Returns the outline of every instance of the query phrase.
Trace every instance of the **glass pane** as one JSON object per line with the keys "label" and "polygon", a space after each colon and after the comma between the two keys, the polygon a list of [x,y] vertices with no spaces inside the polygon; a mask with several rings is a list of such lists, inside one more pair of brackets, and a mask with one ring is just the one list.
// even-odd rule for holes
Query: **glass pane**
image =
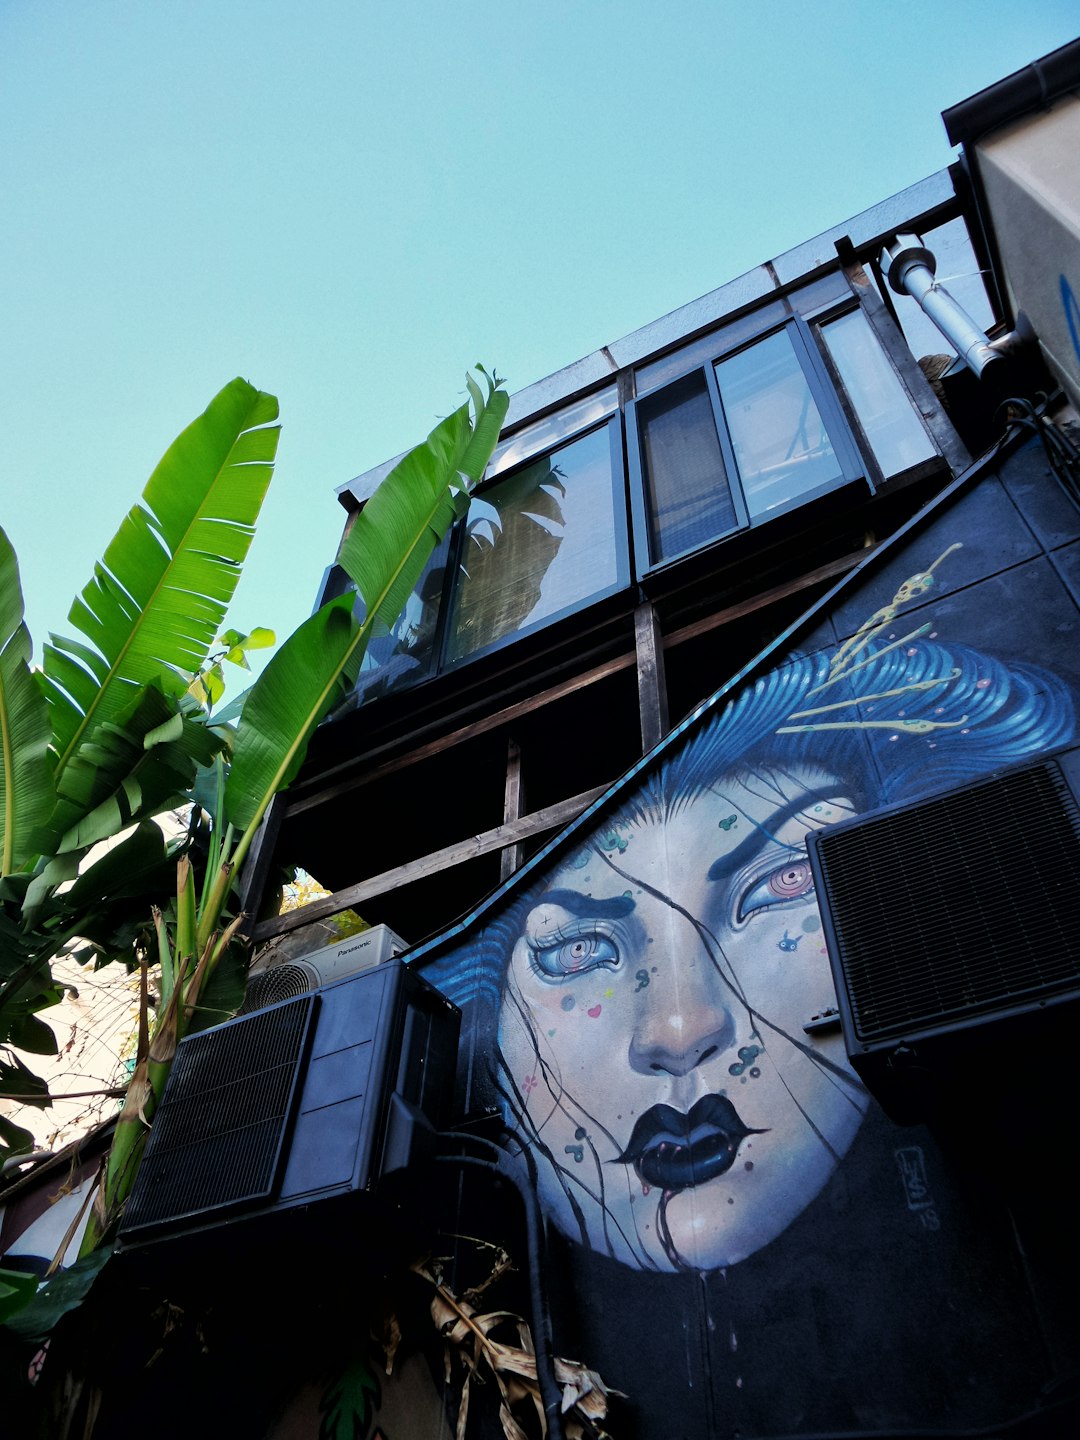
{"label": "glass pane", "polygon": [[518,432],[498,445],[488,468],[488,477],[492,478],[529,458],[541,450],[547,450],[565,436],[611,415],[618,407],[617,385],[611,385],[550,415]]}
{"label": "glass pane", "polygon": [[933,456],[936,451],[896,374],[881,349],[866,318],[861,311],[854,311],[821,327],[821,333],[882,473],[887,478]]}
{"label": "glass pane", "polygon": [[744,493],[751,519],[761,516],[804,495],[842,479],[842,471],[787,331],[781,331],[716,365],[716,373]]}
{"label": "glass pane", "polygon": [[[427,563],[416,588],[408,600],[397,622],[389,633],[373,637],[368,644],[356,685],[356,693],[366,701],[406,687],[430,674],[442,595],[449,538],[445,538],[438,546]],[[357,598],[357,618],[363,618],[364,604]]]}
{"label": "glass pane", "polygon": [[638,403],[638,410],[648,513],[650,557],[653,563],[701,546],[736,528],[737,523],[704,374],[698,371]]}
{"label": "glass pane", "polygon": [[642,396],[693,368],[715,360],[718,355],[733,348],[784,321],[790,313],[782,301],[774,300],[659,358],[635,367],[636,394]]}
{"label": "glass pane", "polygon": [[620,577],[609,430],[605,426],[511,475],[473,498],[467,518],[467,532],[457,580],[447,651],[448,660],[460,660],[524,628],[533,626],[614,586]]}

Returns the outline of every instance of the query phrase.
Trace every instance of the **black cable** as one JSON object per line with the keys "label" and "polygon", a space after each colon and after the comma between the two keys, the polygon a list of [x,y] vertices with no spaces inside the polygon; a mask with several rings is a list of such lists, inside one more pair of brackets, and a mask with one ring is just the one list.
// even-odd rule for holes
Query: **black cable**
{"label": "black cable", "polygon": [[1040,393],[1038,408],[1026,399],[1019,397],[1005,399],[996,413],[1005,417],[1010,425],[1026,430],[1039,438],[1048,464],[1062,489],[1075,506],[1080,509],[1080,453],[1062,429],[1050,422],[1045,415],[1047,397]]}
{"label": "black cable", "polygon": [[537,1173],[534,1157],[526,1150],[522,1151],[529,1173],[529,1184],[523,1181],[508,1153],[499,1146],[483,1137],[460,1132],[438,1132],[438,1138],[445,1142],[467,1142],[481,1146],[495,1157],[490,1160],[468,1155],[440,1153],[434,1158],[441,1162],[478,1168],[497,1175],[512,1185],[521,1197],[525,1213],[530,1302],[533,1313],[533,1331],[537,1363],[537,1375],[548,1435],[553,1440],[566,1440],[562,1422],[562,1392],[555,1373],[555,1359],[550,1310],[543,1276],[546,1268],[545,1241],[537,1194]]}

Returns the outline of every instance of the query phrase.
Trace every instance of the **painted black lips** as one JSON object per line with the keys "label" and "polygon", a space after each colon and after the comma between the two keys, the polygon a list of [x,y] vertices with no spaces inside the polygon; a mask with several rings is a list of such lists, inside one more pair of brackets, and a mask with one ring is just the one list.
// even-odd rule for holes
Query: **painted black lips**
{"label": "painted black lips", "polygon": [[654,1105],[637,1120],[626,1148],[617,1161],[632,1165],[644,1183],[674,1192],[707,1182],[729,1170],[735,1161],[741,1142],[747,1135],[765,1133],[746,1126],[731,1101],[720,1094],[701,1098],[686,1114],[664,1104]]}

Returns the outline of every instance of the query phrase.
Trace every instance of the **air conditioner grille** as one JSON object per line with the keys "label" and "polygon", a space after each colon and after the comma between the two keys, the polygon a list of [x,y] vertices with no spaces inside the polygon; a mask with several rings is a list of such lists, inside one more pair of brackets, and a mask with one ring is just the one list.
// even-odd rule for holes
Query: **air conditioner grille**
{"label": "air conditioner grille", "polygon": [[213,1208],[241,1207],[269,1197],[274,1191],[303,1050],[317,997],[309,994],[235,1023],[188,1038],[178,1048],[166,1098],[156,1115],[144,1159],[124,1216],[125,1235]]}
{"label": "air conditioner grille", "polygon": [[238,1013],[242,1015],[251,1013],[284,1000],[305,994],[317,986],[319,977],[313,967],[295,962],[287,962],[251,975],[248,981],[244,1004]]}
{"label": "air conditioner grille", "polygon": [[816,839],[824,885],[822,900],[832,916],[834,959],[845,979],[856,1035],[866,1042],[1031,1000],[1080,982],[1078,879],[1080,875],[1080,807],[1053,761],[992,779]]}

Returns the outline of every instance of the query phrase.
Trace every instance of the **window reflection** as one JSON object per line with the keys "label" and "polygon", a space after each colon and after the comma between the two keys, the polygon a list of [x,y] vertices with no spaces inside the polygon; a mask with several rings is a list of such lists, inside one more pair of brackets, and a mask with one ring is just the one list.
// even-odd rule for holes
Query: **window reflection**
{"label": "window reflection", "polygon": [[759,517],[813,491],[832,485],[842,478],[842,470],[787,330],[776,333],[716,365],[718,384],[750,519]]}
{"label": "window reflection", "polygon": [[493,478],[542,450],[548,449],[566,436],[613,414],[618,408],[617,385],[610,385],[604,389],[573,403],[517,432],[498,444],[488,468],[488,477]]}
{"label": "window reflection", "polygon": [[[445,538],[434,551],[396,623],[388,633],[375,636],[369,642],[362,664],[356,687],[357,694],[368,700],[395,691],[426,677],[432,670],[449,540]],[[362,619],[363,604],[358,599],[357,607]]]}
{"label": "window reflection", "polygon": [[935,455],[936,451],[896,374],[883,353],[862,311],[855,311],[821,326],[821,333],[883,476],[894,475]]}
{"label": "window reflection", "polygon": [[446,660],[458,661],[516,632],[530,628],[613,587],[619,576],[609,431],[606,425],[483,490],[470,504],[447,639]]}

